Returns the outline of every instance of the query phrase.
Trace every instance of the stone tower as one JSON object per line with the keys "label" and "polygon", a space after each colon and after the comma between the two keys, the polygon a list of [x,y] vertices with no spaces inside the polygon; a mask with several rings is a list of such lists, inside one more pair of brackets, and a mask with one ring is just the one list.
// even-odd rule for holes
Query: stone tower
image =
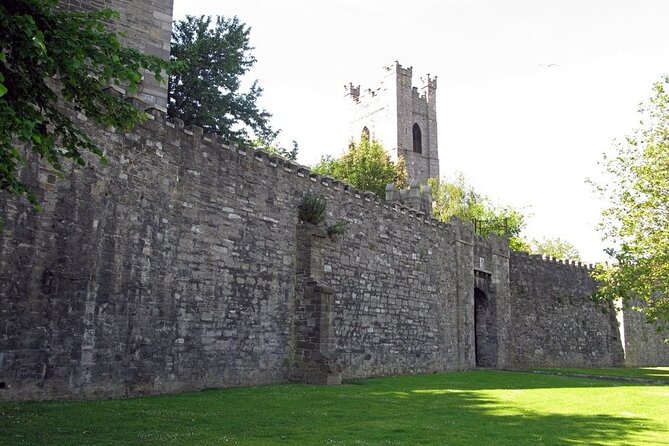
{"label": "stone tower", "polygon": [[425,183],[428,178],[439,176],[438,144],[437,139],[436,98],[437,78],[427,75],[422,81],[421,89],[412,85],[412,67],[404,68],[396,61],[393,65],[384,67],[385,74],[377,88],[364,90],[352,84],[346,86],[346,95],[350,100],[350,110],[351,122],[349,128],[349,136],[355,141],[359,140],[362,134],[367,134],[372,138],[380,141],[395,161],[399,155],[404,157],[410,182]]}
{"label": "stone tower", "polygon": [[[120,16],[119,20],[115,22],[116,31],[122,33],[120,39],[124,44],[134,48],[148,55],[157,56],[165,60],[169,59],[173,8],[173,0],[143,0],[139,1],[115,0],[96,1],[86,0],[82,1],[72,0],[65,0],[60,2],[60,7],[75,10],[81,10],[110,9],[118,12]],[[167,84],[158,82],[151,74],[145,76],[141,88],[134,96],[150,106],[165,110],[167,105]]]}

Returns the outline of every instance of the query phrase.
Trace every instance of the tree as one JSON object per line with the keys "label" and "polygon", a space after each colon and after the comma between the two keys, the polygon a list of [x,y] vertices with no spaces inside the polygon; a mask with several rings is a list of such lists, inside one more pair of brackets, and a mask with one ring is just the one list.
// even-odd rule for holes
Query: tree
{"label": "tree", "polygon": [[263,91],[255,80],[247,92],[241,91],[241,78],[252,67],[256,60],[252,55],[249,39],[250,29],[236,17],[229,19],[217,16],[212,24],[212,18],[187,16],[185,20],[174,22],[171,47],[171,59],[185,63],[188,69],[175,72],[169,79],[169,89],[168,116],[182,119],[188,125],[198,125],[210,132],[216,133],[231,141],[252,145],[253,139],[260,139],[264,145],[271,145],[277,134],[271,127],[269,121],[271,114],[258,106],[257,102]]}
{"label": "tree", "polygon": [[22,147],[37,153],[61,173],[63,159],[69,159],[80,165],[85,165],[85,152],[91,152],[106,161],[102,151],[70,118],[58,102],[63,100],[67,109],[82,113],[89,119],[102,125],[124,130],[134,127],[145,119],[146,114],[121,98],[104,90],[111,85],[123,86],[131,94],[136,91],[142,80],[142,69],[148,69],[158,80],[162,79],[161,71],[170,69],[171,64],[156,57],[146,56],[135,50],[122,46],[114,33],[108,31],[105,24],[119,17],[114,11],[70,12],[57,9],[57,0],[5,0],[0,5],[0,189],[26,198],[35,206],[39,206],[37,199],[17,175],[17,168],[26,164]]}
{"label": "tree", "polygon": [[553,239],[544,237],[540,240],[534,239],[530,242],[530,252],[549,256],[557,259],[580,260],[580,254],[577,248],[571,243],[558,237]]}
{"label": "tree", "polygon": [[401,157],[396,164],[391,160],[389,155],[378,141],[363,137],[358,144],[351,142],[348,149],[340,158],[336,159],[329,156],[323,157],[319,163],[312,170],[316,173],[333,177],[349,183],[358,189],[375,193],[378,197],[385,197],[385,189],[387,184],[393,183],[399,188],[408,188],[406,170]]}
{"label": "tree", "polygon": [[599,297],[613,300],[620,299],[627,303],[640,302],[649,322],[655,323],[661,328],[669,328],[669,92],[669,75],[654,85],[654,94],[647,103],[642,105],[640,111],[642,118],[639,128],[615,146],[613,155],[604,157],[602,164],[609,178],[597,188],[611,204],[603,213],[602,229],[605,241],[609,244],[606,252],[616,260],[616,266],[596,268],[594,276],[603,283],[598,292]]}
{"label": "tree", "polygon": [[433,204],[433,216],[442,221],[447,221],[454,216],[466,221],[477,221],[476,230],[482,235],[486,236],[492,233],[509,238],[510,249],[521,251],[529,251],[529,244],[519,236],[524,226],[524,216],[520,211],[508,206],[500,206],[495,204],[487,197],[475,191],[472,186],[468,184],[464,176],[459,173],[453,182],[443,181],[437,178],[432,178],[427,181],[432,190]]}

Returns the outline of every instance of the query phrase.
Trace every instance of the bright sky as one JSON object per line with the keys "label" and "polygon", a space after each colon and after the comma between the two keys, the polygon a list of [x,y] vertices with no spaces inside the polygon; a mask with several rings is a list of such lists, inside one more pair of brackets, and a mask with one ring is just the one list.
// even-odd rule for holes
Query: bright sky
{"label": "bright sky", "polygon": [[273,126],[283,130],[282,140],[287,148],[294,138],[300,145],[299,163],[313,165],[325,154],[339,155],[347,144],[347,120],[343,86],[349,82],[375,88],[385,66],[397,60],[404,66],[414,66],[414,81],[426,73],[438,76],[437,109],[441,173],[448,178],[462,171],[478,191],[501,203],[522,208],[531,215],[525,233],[530,237],[561,237],[575,244],[586,262],[606,260],[596,228],[602,205],[584,179],[598,176],[601,153],[611,150],[613,140],[631,132],[638,122],[637,105],[650,96],[652,84],[669,71],[669,0],[316,0],[228,0],[221,2],[198,0],[175,0],[174,19],[190,14],[237,16],[251,28],[251,43],[258,61],[249,76],[265,88],[261,104],[273,114]]}

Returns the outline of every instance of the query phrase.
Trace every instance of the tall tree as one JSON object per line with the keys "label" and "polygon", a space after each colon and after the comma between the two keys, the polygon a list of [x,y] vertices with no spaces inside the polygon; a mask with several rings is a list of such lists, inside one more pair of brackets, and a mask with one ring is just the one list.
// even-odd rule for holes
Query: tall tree
{"label": "tall tree", "polygon": [[612,156],[605,156],[602,164],[609,178],[597,188],[611,204],[604,212],[601,227],[605,240],[609,245],[607,251],[617,262],[611,268],[599,267],[594,276],[602,282],[598,296],[610,299],[621,299],[628,302],[643,302],[641,306],[649,321],[656,323],[660,327],[669,328],[669,75],[654,85],[654,93],[648,102],[641,107],[642,120],[638,129],[616,146]]}
{"label": "tall tree", "polygon": [[270,125],[271,114],[258,106],[257,102],[263,91],[255,80],[248,91],[241,91],[242,76],[248,72],[256,61],[251,52],[249,37],[250,29],[236,17],[229,19],[220,16],[215,18],[187,16],[185,20],[175,21],[172,35],[171,58],[185,64],[188,68],[175,73],[169,78],[169,92],[168,115],[182,119],[187,124],[198,125],[231,141],[252,144],[255,139],[260,139],[264,145],[271,145],[277,134]]}
{"label": "tall tree", "polygon": [[529,244],[519,235],[525,225],[523,213],[509,206],[502,206],[494,204],[489,198],[475,191],[462,174],[458,174],[453,181],[446,181],[435,178],[428,179],[428,183],[431,187],[433,200],[433,214],[438,220],[447,221],[454,216],[466,221],[477,220],[477,231],[485,236],[492,233],[510,238],[509,243],[511,249],[522,251],[529,251]]}
{"label": "tall tree", "polygon": [[105,160],[102,151],[70,118],[59,106],[59,100],[64,100],[66,107],[81,113],[95,122],[122,130],[130,129],[146,118],[145,113],[117,96],[106,92],[103,88],[113,85],[123,86],[129,93],[133,93],[142,81],[142,69],[147,69],[160,80],[162,71],[171,66],[159,58],[144,55],[119,43],[116,34],[108,31],[105,24],[118,18],[118,14],[109,10],[89,12],[70,12],[57,9],[57,0],[4,0],[0,5],[0,189],[26,198],[37,207],[39,202],[17,175],[17,169],[26,162],[20,147],[25,147],[37,153],[61,173],[63,159],[69,159],[81,165],[85,164],[85,152],[90,152]]}
{"label": "tall tree", "polygon": [[324,175],[328,175],[346,182],[361,190],[373,192],[380,197],[385,197],[385,189],[387,184],[393,183],[400,188],[408,188],[406,171],[404,161],[400,158],[397,163],[392,161],[380,142],[363,137],[358,144],[351,142],[346,152],[339,158],[333,158],[329,156],[323,157],[319,163],[313,168],[314,172]]}

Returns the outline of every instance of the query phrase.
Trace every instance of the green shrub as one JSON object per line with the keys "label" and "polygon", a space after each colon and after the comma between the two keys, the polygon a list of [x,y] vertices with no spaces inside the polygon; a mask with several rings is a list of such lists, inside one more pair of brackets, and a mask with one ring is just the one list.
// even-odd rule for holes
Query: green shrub
{"label": "green shrub", "polygon": [[298,208],[298,217],[300,221],[316,225],[322,222],[325,217],[325,211],[327,203],[324,197],[316,195],[307,192],[303,197]]}
{"label": "green shrub", "polygon": [[345,220],[341,220],[331,225],[327,228],[327,231],[328,235],[340,235],[345,233],[347,229],[349,222]]}

